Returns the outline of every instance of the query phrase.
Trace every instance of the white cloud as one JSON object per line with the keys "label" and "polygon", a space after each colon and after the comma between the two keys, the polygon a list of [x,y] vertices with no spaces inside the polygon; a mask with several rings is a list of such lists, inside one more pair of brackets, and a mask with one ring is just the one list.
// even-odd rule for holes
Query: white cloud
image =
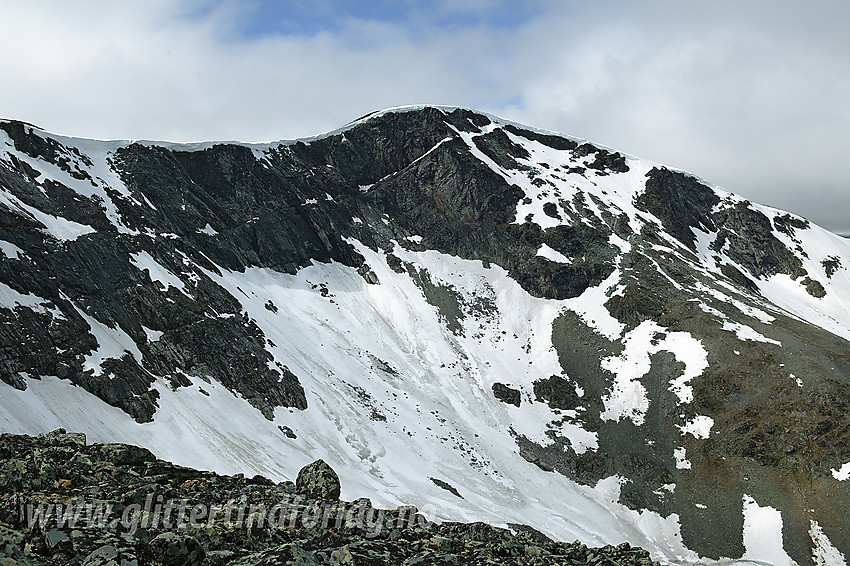
{"label": "white cloud", "polygon": [[[384,106],[425,102],[477,107],[540,127],[561,131],[690,171],[755,200],[792,209],[834,229],[850,229],[841,211],[850,210],[850,38],[842,25],[850,19],[850,5],[842,0],[807,2],[773,1],[690,3],[668,0],[640,2],[537,2],[511,27],[507,3],[482,0],[466,7],[453,0],[437,2],[433,19],[375,21],[344,16],[323,32],[288,36],[240,37],[239,25],[247,16],[245,5],[225,2],[211,5],[202,0],[129,2],[85,1],[0,2],[3,22],[14,22],[0,37],[0,53],[6,54],[0,67],[0,114],[65,133],[93,137],[266,140],[316,134]],[[482,15],[498,9],[500,25],[491,28],[483,21],[450,26],[450,14]],[[419,4],[411,3],[411,14],[423,15]]]}
{"label": "white cloud", "polygon": [[708,3],[644,2],[619,5],[621,10],[584,15],[595,23],[585,31],[564,24],[570,14],[536,22],[527,31],[530,37],[551,37],[561,32],[560,48],[549,51],[546,63],[522,78],[524,106],[510,111],[518,119],[593,139],[606,145],[690,171],[755,200],[795,210],[834,229],[850,229],[846,211],[850,209],[850,161],[843,158],[850,146],[850,40],[841,22],[850,21],[850,5],[845,2],[816,2],[803,5],[789,2]]}

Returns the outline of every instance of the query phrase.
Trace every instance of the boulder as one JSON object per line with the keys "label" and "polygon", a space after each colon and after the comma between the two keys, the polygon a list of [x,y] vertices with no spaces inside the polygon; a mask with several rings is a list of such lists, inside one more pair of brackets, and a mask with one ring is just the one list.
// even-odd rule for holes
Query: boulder
{"label": "boulder", "polygon": [[154,557],[154,562],[158,564],[180,566],[201,564],[206,558],[205,551],[199,542],[194,537],[182,533],[166,532],[155,537],[150,544],[151,550]]}
{"label": "boulder", "polygon": [[338,500],[340,496],[340,481],[336,472],[323,460],[319,459],[301,469],[297,477],[296,484],[296,492],[311,499],[330,500]]}

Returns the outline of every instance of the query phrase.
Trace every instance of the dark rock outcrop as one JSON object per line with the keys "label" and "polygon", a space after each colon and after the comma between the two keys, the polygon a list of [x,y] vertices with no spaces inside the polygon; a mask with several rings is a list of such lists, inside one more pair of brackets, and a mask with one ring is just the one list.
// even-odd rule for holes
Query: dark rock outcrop
{"label": "dark rock outcrop", "polygon": [[712,245],[712,249],[719,250],[725,249],[726,254],[756,277],[767,277],[780,273],[789,275],[795,279],[806,274],[799,257],[786,247],[773,233],[770,220],[762,213],[748,206],[747,202],[742,202],[718,212],[714,216],[719,227],[717,236]]}
{"label": "dark rock outcrop", "polygon": [[519,390],[510,387],[504,384],[498,382],[493,384],[492,388],[494,396],[501,401],[519,407],[521,403],[521,394]]}
{"label": "dark rock outcrop", "polygon": [[690,176],[663,168],[654,168],[648,173],[645,191],[637,197],[635,204],[642,210],[652,213],[661,221],[665,229],[690,248],[694,249],[696,236],[691,229],[698,228],[706,232],[713,232],[716,226],[710,214],[712,207],[721,200],[711,189]]}

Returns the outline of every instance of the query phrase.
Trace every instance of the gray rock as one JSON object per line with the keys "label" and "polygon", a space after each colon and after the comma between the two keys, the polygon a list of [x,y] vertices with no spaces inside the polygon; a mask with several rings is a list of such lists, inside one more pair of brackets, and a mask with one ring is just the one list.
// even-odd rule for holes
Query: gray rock
{"label": "gray rock", "polygon": [[86,446],[86,435],[83,433],[67,433],[65,429],[60,428],[44,435],[45,440],[56,446],[66,446],[70,447],[81,446]]}
{"label": "gray rock", "polygon": [[120,566],[118,549],[110,545],[104,545],[94,551],[84,558],[82,562],[82,566]]}
{"label": "gray rock", "polygon": [[45,533],[45,542],[49,548],[55,551],[67,551],[72,547],[71,540],[67,533],[57,529],[53,529]]}
{"label": "gray rock", "polygon": [[95,456],[102,461],[107,461],[117,465],[138,465],[155,461],[156,457],[147,449],[139,446],[120,444],[101,444],[95,446]]}

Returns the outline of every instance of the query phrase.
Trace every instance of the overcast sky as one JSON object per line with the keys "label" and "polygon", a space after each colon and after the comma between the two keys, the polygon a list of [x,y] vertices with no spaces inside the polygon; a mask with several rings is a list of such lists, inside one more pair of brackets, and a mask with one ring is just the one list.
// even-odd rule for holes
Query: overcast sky
{"label": "overcast sky", "polygon": [[429,103],[473,107],[541,128],[559,131],[688,171],[753,200],[799,213],[834,231],[850,233],[850,1],[846,0],[513,0],[371,0],[143,0],[0,0],[0,116],[29,121],[51,131],[84,137],[188,140],[229,139],[252,141],[295,138],[331,130],[375,109],[406,104]]}

